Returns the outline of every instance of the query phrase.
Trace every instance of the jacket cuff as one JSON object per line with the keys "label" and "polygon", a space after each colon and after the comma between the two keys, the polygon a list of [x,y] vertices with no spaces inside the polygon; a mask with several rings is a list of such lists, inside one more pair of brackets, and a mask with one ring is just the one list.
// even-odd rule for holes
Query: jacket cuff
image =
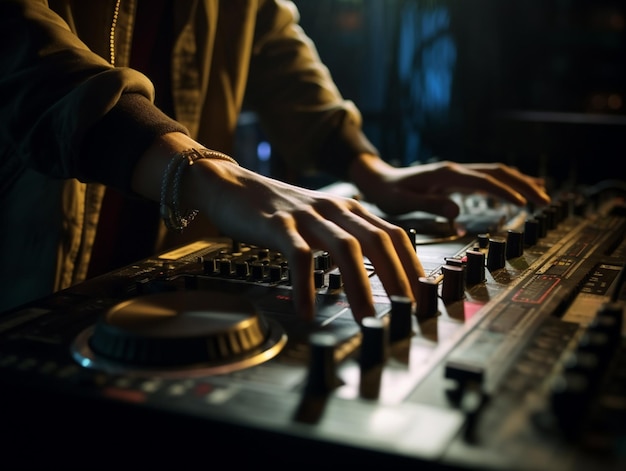
{"label": "jacket cuff", "polygon": [[333,176],[345,181],[349,181],[349,171],[350,165],[358,155],[365,153],[379,155],[379,151],[367,138],[364,134],[359,124],[346,115],[339,126],[328,137],[320,146],[318,151],[319,155],[318,161],[321,169]]}
{"label": "jacket cuff", "polygon": [[114,107],[86,133],[81,149],[80,178],[86,181],[93,181],[117,188],[126,192],[131,192],[131,180],[136,162],[158,136],[171,132],[190,133],[186,128],[160,111],[145,96],[135,93],[128,93],[122,95]]}

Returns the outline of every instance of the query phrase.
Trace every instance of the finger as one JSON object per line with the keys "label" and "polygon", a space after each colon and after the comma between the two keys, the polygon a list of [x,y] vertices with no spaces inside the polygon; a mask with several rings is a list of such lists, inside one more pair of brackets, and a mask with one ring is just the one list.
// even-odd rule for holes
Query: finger
{"label": "finger", "polygon": [[[313,262],[311,248],[302,240],[303,244],[298,245],[293,247],[293,251],[288,254],[289,266],[291,278],[293,302],[297,315],[306,321],[312,321],[315,317],[315,298],[316,292],[313,277]],[[294,239],[297,234],[293,234]]]}
{"label": "finger", "polygon": [[354,211],[369,222],[387,232],[391,238],[393,245],[402,265],[403,270],[407,277],[410,284],[414,300],[418,303],[420,302],[419,295],[419,278],[425,276],[425,272],[416,252],[415,248],[411,242],[405,230],[392,224],[385,220],[364,210],[360,205],[355,207]]}
{"label": "finger", "polygon": [[[385,221],[369,213],[356,201],[351,200],[346,202],[347,207],[338,207],[339,214],[325,215],[346,231],[356,237],[360,245],[361,252],[372,262],[381,281],[388,295],[395,295],[407,297],[415,302],[417,290],[417,281],[424,273],[408,236],[404,230]],[[346,290],[351,289],[346,285]],[[413,278],[415,284],[411,283]]]}
{"label": "finger", "polygon": [[300,232],[310,245],[329,252],[339,269],[342,276],[344,293],[345,292],[355,319],[358,323],[365,317],[375,315],[370,281],[363,262],[363,254],[360,241],[353,235],[335,223],[332,219],[337,220],[339,213],[335,212],[332,216],[326,218],[319,214],[307,212],[297,216],[297,225]]}
{"label": "finger", "polygon": [[309,245],[299,232],[293,217],[284,213],[275,213],[268,222],[273,226],[271,231],[275,236],[275,242],[277,247],[286,257],[289,262],[289,266],[292,289],[293,304],[297,315],[306,321],[312,321],[315,317],[315,290],[313,278],[313,268],[312,251]]}
{"label": "finger", "polygon": [[515,175],[511,175],[505,171],[502,181],[514,188],[521,193],[525,195],[528,200],[533,203],[542,206],[547,205],[552,201],[546,190],[544,181],[540,179],[531,178],[518,173]]}
{"label": "finger", "polygon": [[524,195],[530,201],[536,204],[543,205],[549,204],[551,199],[545,190],[545,182],[543,179],[525,175],[515,168],[499,164],[467,164],[466,167],[475,171],[487,174],[494,179]]}
{"label": "finger", "polygon": [[372,263],[386,291],[390,296],[395,295],[409,297],[414,300],[407,274],[389,233],[374,225],[363,218],[347,212],[338,223],[344,229],[357,238],[362,252]]}
{"label": "finger", "polygon": [[527,200],[520,192],[508,185],[501,182],[487,173],[478,172],[466,168],[462,171],[452,173],[448,179],[448,192],[454,192],[467,193],[484,192],[503,199],[519,206],[523,206],[527,204]]}

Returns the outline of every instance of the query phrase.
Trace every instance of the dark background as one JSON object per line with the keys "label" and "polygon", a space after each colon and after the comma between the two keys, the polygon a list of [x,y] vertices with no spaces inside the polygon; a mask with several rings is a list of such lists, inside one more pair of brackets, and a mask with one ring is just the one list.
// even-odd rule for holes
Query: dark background
{"label": "dark background", "polygon": [[[301,12],[301,24],[315,42],[321,57],[329,68],[344,96],[356,102],[363,114],[366,132],[385,158],[396,164],[405,165],[437,159],[461,161],[502,161],[516,166],[526,172],[548,177],[554,185],[591,184],[610,178],[625,178],[622,168],[626,149],[626,2],[613,0],[462,0],[295,0]],[[278,159],[255,162],[261,171],[281,173]]]}

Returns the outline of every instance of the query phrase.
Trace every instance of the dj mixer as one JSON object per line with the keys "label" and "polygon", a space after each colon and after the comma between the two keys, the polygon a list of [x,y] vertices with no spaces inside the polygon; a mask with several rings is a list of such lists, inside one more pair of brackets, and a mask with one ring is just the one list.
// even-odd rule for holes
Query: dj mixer
{"label": "dj mixer", "polygon": [[420,279],[421,299],[414,307],[407,299],[387,296],[370,261],[364,258],[378,315],[356,322],[344,292],[342,274],[327,251],[314,251],[317,316],[311,324],[300,319],[293,310],[289,262],[280,252],[224,238],[205,239],[156,255],[19,308],[0,316],[0,378],[3,455],[17,467],[48,466],[95,468],[131,468],[243,466],[409,467],[413,469],[550,470],[626,470],[626,347],[624,322],[626,243],[626,213],[622,197],[574,193],[562,194],[547,208],[521,210],[481,197],[463,197],[464,213],[454,224],[415,213],[393,220],[407,230],[428,275]]}

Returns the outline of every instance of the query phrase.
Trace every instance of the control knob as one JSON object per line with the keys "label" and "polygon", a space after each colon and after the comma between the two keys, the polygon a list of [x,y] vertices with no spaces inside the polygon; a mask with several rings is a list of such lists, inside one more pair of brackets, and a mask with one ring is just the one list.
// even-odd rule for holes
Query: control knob
{"label": "control knob", "polygon": [[419,297],[416,314],[419,319],[437,316],[438,311],[438,283],[435,279],[427,277],[420,277],[418,280]]}
{"label": "control knob", "polygon": [[468,250],[466,253],[466,283],[469,285],[474,285],[485,281],[485,256],[482,251]]}
{"label": "control knob", "polygon": [[464,299],[465,282],[465,268],[461,266],[445,265],[442,268],[443,277],[442,292],[442,298],[445,304],[448,304]]}
{"label": "control knob", "polygon": [[316,332],[311,334],[309,340],[310,352],[307,383],[306,384],[306,393],[316,395],[325,395],[332,391],[338,384],[338,379],[336,375],[335,354],[336,347],[338,342],[335,336],[327,332]]}
{"label": "control knob", "polygon": [[519,231],[510,230],[507,232],[506,249],[506,259],[511,259],[519,257],[523,254],[523,248],[524,236],[523,232]]}
{"label": "control knob", "polygon": [[410,298],[403,296],[391,296],[390,327],[390,341],[394,342],[406,339],[411,337],[413,333],[412,324],[412,302]]}
{"label": "control knob", "polygon": [[502,238],[498,237],[494,237],[489,240],[489,248],[487,256],[487,268],[492,271],[506,267],[505,266],[506,240]]}

